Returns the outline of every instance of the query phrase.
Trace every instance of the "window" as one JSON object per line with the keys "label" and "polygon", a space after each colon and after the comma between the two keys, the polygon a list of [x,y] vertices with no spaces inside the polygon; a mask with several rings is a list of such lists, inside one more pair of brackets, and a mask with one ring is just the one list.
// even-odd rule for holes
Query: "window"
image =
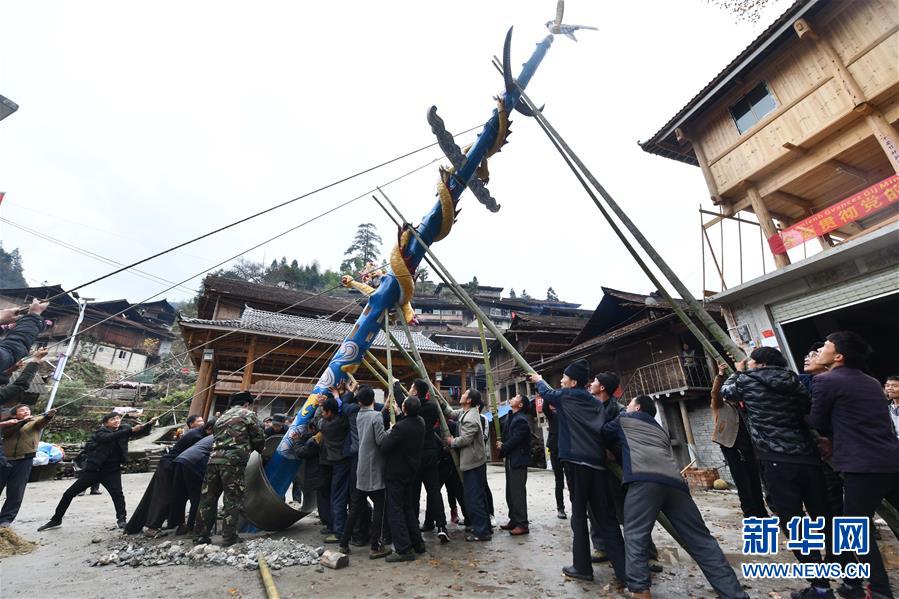
{"label": "window", "polygon": [[739,132],[743,134],[776,108],[776,101],[763,81],[729,109]]}

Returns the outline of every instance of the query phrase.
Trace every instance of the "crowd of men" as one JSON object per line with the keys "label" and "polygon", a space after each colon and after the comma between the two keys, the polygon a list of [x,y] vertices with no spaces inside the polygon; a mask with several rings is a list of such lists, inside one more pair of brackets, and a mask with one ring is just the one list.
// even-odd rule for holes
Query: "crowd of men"
{"label": "crowd of men", "polygon": [[[51,519],[37,530],[58,529],[75,496],[100,483],[113,501],[118,526],[130,533],[192,535],[196,544],[210,543],[219,512],[224,547],[243,541],[238,535],[246,464],[253,450],[262,452],[267,438],[294,435],[293,457],[305,460],[305,489],[295,480],[293,499],[300,502],[303,492],[315,493],[324,542],[336,544],[341,552],[368,545],[370,558],[409,563],[427,550],[423,533],[433,533],[439,543],[451,543],[443,492],[449,505],[450,522],[465,526],[465,542],[491,542],[496,524],[486,468],[491,449],[481,393],[471,387],[462,394],[459,408],[450,407],[426,380],[415,379],[406,391],[398,383],[386,404],[376,403],[374,389],[350,381],[319,395],[315,414],[305,427],[291,430],[285,414],[276,414],[262,425],[252,408],[254,397],[245,391],[231,395],[227,411],[209,420],[190,415],[180,437],[163,457],[132,519],[128,522],[121,478],[130,439],[149,432],[156,420],[127,425],[115,411],[105,415],[76,460],[78,477],[62,496]],[[857,334],[836,331],[810,349],[801,374],[793,371],[777,348],[759,347],[729,375],[722,363],[712,386],[713,440],[718,443],[735,483],[745,518],[777,516],[782,527],[799,515],[825,519],[828,537],[833,516],[873,517],[883,501],[899,507],[899,377],[889,377],[884,388],[865,371],[870,348]],[[651,531],[662,513],[668,530],[697,563],[719,597],[728,599],[749,597],[706,526],[676,462],[669,435],[657,420],[654,400],[638,395],[624,406],[615,398],[620,379],[612,372],[590,373],[589,363],[581,359],[567,366],[557,390],[532,373],[549,427],[548,448],[554,476],[557,518],[568,519],[563,489],[569,487],[572,563],[561,568],[570,579],[593,580],[593,563],[608,561],[620,586],[639,599],[651,597],[652,571],[659,571]],[[3,404],[12,406],[0,423],[5,454],[0,453],[0,489],[7,489],[0,526],[9,526],[20,508],[41,430],[53,419],[54,410],[34,417],[20,399],[37,367],[21,363],[44,324],[40,317],[47,303],[34,302],[24,317],[0,310],[2,324],[15,323],[0,343],[0,373],[24,369],[12,385],[7,377],[0,388]],[[500,528],[512,536],[529,535],[527,480],[532,454],[534,401],[522,393],[513,397],[494,447],[504,460],[508,519]],[[867,555],[794,552],[800,562],[859,561],[870,565],[869,588],[856,579],[844,579],[835,591],[843,598],[892,597],[889,580],[874,537]],[[807,588],[791,593],[794,599],[835,597],[828,578],[813,578]],[[420,509],[422,492],[426,496],[423,522]]]}

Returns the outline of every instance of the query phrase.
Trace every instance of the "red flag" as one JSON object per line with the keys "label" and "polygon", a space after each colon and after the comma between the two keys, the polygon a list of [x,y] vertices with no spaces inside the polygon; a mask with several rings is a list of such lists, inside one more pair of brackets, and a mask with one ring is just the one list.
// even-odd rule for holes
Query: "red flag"
{"label": "red flag", "polygon": [[5,192],[0,192],[0,204],[2,204],[2,202],[5,196]]}

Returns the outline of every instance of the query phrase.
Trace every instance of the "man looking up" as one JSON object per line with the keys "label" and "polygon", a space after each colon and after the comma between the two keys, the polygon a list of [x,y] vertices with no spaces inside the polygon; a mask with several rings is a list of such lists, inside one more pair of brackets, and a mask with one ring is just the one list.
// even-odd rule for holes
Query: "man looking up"
{"label": "man looking up", "polygon": [[585,580],[593,580],[593,568],[591,560],[587,521],[587,505],[591,507],[601,534],[606,543],[606,549],[617,578],[622,583],[626,581],[623,539],[611,505],[604,476],[606,451],[602,438],[602,428],[606,420],[604,408],[585,388],[588,381],[589,364],[584,360],[579,360],[566,367],[561,380],[561,389],[555,390],[548,386],[539,374],[530,375],[531,382],[536,383],[538,392],[549,406],[554,406],[559,420],[559,456],[567,471],[572,503],[571,525],[573,533],[573,565],[563,567],[563,573],[570,577]]}

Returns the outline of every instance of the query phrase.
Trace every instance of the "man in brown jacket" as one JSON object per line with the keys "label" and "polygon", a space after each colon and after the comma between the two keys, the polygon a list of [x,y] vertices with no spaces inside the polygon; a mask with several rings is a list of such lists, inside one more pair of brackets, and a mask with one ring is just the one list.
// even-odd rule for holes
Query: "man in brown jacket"
{"label": "man in brown jacket", "polygon": [[738,491],[741,508],[745,518],[756,517],[763,518],[768,516],[764,501],[761,485],[759,468],[748,431],[737,406],[723,399],[720,390],[725,378],[726,366],[720,364],[718,373],[714,379],[711,394],[711,406],[714,423],[712,438],[720,447]]}
{"label": "man in brown jacket", "polygon": [[54,409],[41,416],[33,417],[29,405],[19,404],[12,409],[12,418],[5,420],[3,443],[4,452],[10,465],[6,468],[0,468],[0,491],[6,488],[6,499],[0,512],[0,527],[9,526],[15,519],[22,503],[32,467],[32,460],[36,454],[42,431],[56,414]]}

